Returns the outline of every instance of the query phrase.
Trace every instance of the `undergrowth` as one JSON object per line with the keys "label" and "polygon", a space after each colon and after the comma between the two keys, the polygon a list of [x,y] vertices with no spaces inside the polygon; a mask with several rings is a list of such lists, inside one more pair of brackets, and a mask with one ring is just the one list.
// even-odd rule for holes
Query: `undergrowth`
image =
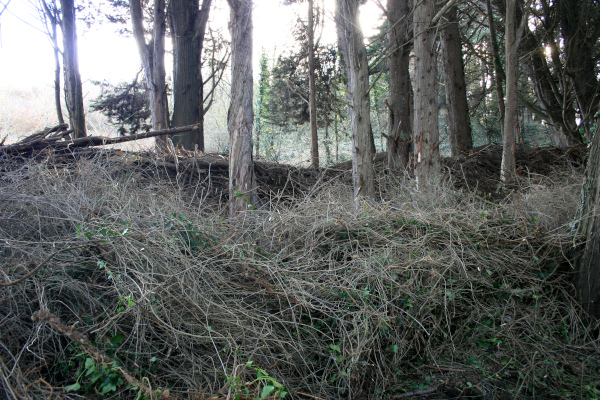
{"label": "undergrowth", "polygon": [[[522,187],[499,204],[456,189],[448,182],[426,194],[416,191],[412,180],[380,174],[378,199],[353,206],[350,188],[335,183],[302,197],[227,220],[225,207],[207,197],[200,200],[175,182],[159,180],[125,159],[102,157],[58,165],[45,162],[3,160],[0,176],[0,253],[2,258],[0,302],[0,381],[9,399],[88,398],[125,399],[159,397],[201,399],[212,397],[234,399],[256,398],[387,399],[405,395],[415,398],[455,398],[470,395],[488,399],[600,398],[600,350],[594,328],[575,302],[570,261],[578,243],[571,230],[578,199],[580,176],[575,170],[553,177],[523,178]],[[82,332],[103,356],[89,354],[89,348],[71,339],[70,332]],[[61,328],[31,316],[45,309],[67,328]]]}

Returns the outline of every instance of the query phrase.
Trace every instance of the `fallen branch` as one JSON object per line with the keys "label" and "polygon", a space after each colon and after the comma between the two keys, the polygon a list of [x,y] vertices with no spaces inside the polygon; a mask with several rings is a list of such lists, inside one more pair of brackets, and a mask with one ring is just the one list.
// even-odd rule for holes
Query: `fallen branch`
{"label": "fallen branch", "polygon": [[[88,338],[83,334],[79,332],[72,327],[67,327],[54,315],[47,310],[39,310],[30,318],[34,321],[39,321],[48,323],[54,329],[58,332],[66,336],[79,344],[84,351],[99,364],[113,365],[114,361],[103,351],[94,346]],[[135,378],[121,367],[114,368],[130,385],[140,388],[143,393],[153,399],[169,399],[176,400],[177,398],[170,395],[169,389],[161,390],[153,390],[147,385]]]}
{"label": "fallen branch", "polygon": [[66,132],[45,139],[45,135],[40,135],[41,138],[35,137],[38,133],[31,136],[22,141],[12,145],[0,146],[0,152],[9,153],[20,153],[46,149],[51,148],[59,150],[115,144],[143,139],[161,136],[172,135],[187,132],[195,129],[199,126],[197,124],[176,128],[147,132],[114,138],[99,136],[91,136],[73,139],[69,140],[59,141]]}

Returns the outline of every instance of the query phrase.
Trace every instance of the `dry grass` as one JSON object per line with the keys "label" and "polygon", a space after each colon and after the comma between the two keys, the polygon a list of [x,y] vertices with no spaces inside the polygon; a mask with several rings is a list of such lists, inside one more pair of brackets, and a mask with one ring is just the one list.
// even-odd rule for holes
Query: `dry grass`
{"label": "dry grass", "polygon": [[[0,289],[0,381],[9,398],[47,399],[51,393],[62,398],[84,398],[101,389],[112,372],[121,369],[156,388],[169,388],[171,395],[181,398],[234,398],[236,391],[258,396],[270,378],[286,386],[289,398],[355,399],[362,398],[380,399],[429,388],[431,399],[470,393],[492,399],[568,397],[597,398],[600,349],[592,328],[574,301],[570,278],[574,238],[569,227],[576,209],[580,179],[576,172],[533,180],[510,199],[498,205],[446,185],[427,195],[415,191],[413,182],[382,175],[379,182],[380,198],[355,209],[347,186],[331,184],[288,202],[229,221],[219,204],[202,195],[211,189],[180,190],[175,180],[158,179],[162,167],[140,169],[125,161],[102,156],[65,165],[3,161],[0,177],[0,240],[2,263],[0,283],[19,280],[56,250],[64,250],[23,282]],[[90,382],[81,348],[43,322],[32,322],[32,314],[46,308],[67,325],[89,336],[97,346],[120,364],[107,367],[101,380]],[[123,384],[104,397],[126,399],[138,395]],[[82,389],[66,394],[63,388],[79,378]],[[269,376],[253,384],[257,373]]]}

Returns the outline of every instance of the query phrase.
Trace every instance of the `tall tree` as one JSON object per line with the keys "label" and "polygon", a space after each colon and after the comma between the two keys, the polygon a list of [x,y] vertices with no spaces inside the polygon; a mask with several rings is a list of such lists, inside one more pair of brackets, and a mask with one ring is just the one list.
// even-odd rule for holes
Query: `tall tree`
{"label": "tall tree", "polygon": [[441,38],[446,98],[448,110],[448,126],[450,134],[450,138],[451,156],[459,156],[459,150],[467,151],[473,148],[469,110],[467,99],[464,65],[462,54],[462,48],[456,6],[450,8],[446,16],[446,20],[441,31]]}
{"label": "tall tree", "polygon": [[258,159],[260,156],[260,146],[261,128],[263,112],[263,108],[265,101],[265,96],[269,83],[268,58],[263,47],[263,51],[259,62],[260,68],[258,87],[258,97],[256,101],[256,112],[254,124],[255,138],[255,154]]}
{"label": "tall tree", "polygon": [[515,144],[516,133],[519,128],[518,117],[518,108],[519,98],[517,85],[519,72],[518,69],[518,50],[528,17],[527,6],[520,10],[521,16],[520,24],[517,18],[517,0],[506,0],[505,35],[506,79],[506,107],[504,119],[503,144],[503,154],[501,166],[501,173],[500,177],[502,182],[510,182],[516,179]]}
{"label": "tall tree", "polygon": [[360,197],[374,197],[374,177],[371,140],[372,140],[370,118],[369,79],[369,69],[366,49],[362,32],[360,28],[359,15],[359,6],[362,0],[336,0],[336,21],[338,40],[344,68],[348,106],[352,132],[352,169],[354,196],[357,206]]}
{"label": "tall tree", "polygon": [[173,136],[174,144],[193,151],[197,145],[198,150],[204,151],[204,133],[203,82],[201,66],[201,57],[204,39],[212,0],[203,0],[201,9],[198,0],[170,0],[169,19],[172,33],[174,53],[173,62],[173,106],[172,127],[200,124],[198,129],[185,134]]}
{"label": "tall tree", "polygon": [[408,0],[387,0],[387,15],[389,23],[389,31],[388,35],[390,47],[389,56],[389,100],[388,105],[390,113],[389,130],[387,137],[388,165],[393,169],[403,168],[408,165],[410,150],[409,144],[412,136],[411,102],[412,98],[412,88],[409,71],[411,44],[412,22],[410,18],[411,14]]}
{"label": "tall tree", "polygon": [[230,22],[232,57],[231,101],[228,113],[229,149],[229,187],[230,217],[256,204],[254,167],[252,157],[253,98],[252,38],[252,9],[253,5],[251,0],[227,0],[230,7]]}
{"label": "tall tree", "polygon": [[54,56],[55,66],[54,92],[55,102],[55,107],[57,115],[57,120],[59,124],[63,124],[64,120],[62,112],[61,97],[61,80],[60,49],[58,43],[58,36],[57,27],[61,25],[60,13],[55,0],[48,1],[44,0],[39,0],[39,6],[42,20],[43,20],[47,35],[52,43]]}
{"label": "tall tree", "polygon": [[582,192],[582,204],[579,214],[578,232],[585,240],[585,247],[583,253],[576,263],[576,270],[575,285],[577,289],[580,303],[584,310],[592,317],[600,320],[600,265],[598,261],[600,257],[600,215],[598,211],[600,207],[600,118],[596,118],[596,132],[594,133]]}
{"label": "tall tree", "polygon": [[415,173],[419,187],[427,187],[429,183],[438,181],[441,173],[441,164],[439,150],[439,130],[437,97],[438,91],[437,76],[436,29],[433,19],[435,15],[436,0],[424,0],[417,3],[414,10],[414,52],[415,56],[414,69],[415,80],[414,95],[414,137]]}
{"label": "tall tree", "polygon": [[525,104],[549,124],[556,145],[561,147],[572,146],[582,143],[582,132],[590,142],[593,126],[593,118],[598,109],[600,94],[598,55],[596,43],[600,40],[600,7],[597,0],[586,0],[578,1],[559,0],[550,2],[543,0],[535,10],[526,26],[520,55],[527,60],[527,67],[538,101],[538,110],[530,104]]}
{"label": "tall tree", "polygon": [[[319,146],[317,120],[317,94],[316,83],[315,42],[314,38],[315,30],[314,0],[306,0],[308,7],[308,21],[306,29],[308,61],[308,69],[309,89],[308,93],[309,115],[309,123],[311,138],[311,165],[314,169],[319,167]],[[301,2],[305,0],[284,0],[284,4],[292,4]]]}
{"label": "tall tree", "polygon": [[86,136],[85,117],[83,102],[82,83],[79,68],[76,24],[74,0],[61,0],[63,44],[63,63],[65,78],[65,90],[66,104],[69,114],[70,124],[73,131],[72,137],[77,138]]}
{"label": "tall tree", "polygon": [[[154,0],[153,12],[154,16],[151,37],[151,41],[147,43],[145,37],[145,32],[143,24],[143,14],[142,5],[140,0],[130,0],[130,9],[133,32],[141,56],[142,64],[145,76],[146,86],[149,94],[152,123],[153,130],[160,130],[168,128],[168,107],[165,66],[165,35],[166,31],[165,10],[165,0]],[[157,146],[164,149],[164,142],[157,138]]]}
{"label": "tall tree", "polygon": [[541,112],[537,113],[548,123],[555,145],[559,147],[567,147],[574,146],[582,142],[577,126],[574,102],[565,78],[566,77],[559,52],[558,46],[555,45],[554,40],[549,41],[549,48],[551,53],[550,62],[546,59],[543,52],[544,43],[526,26],[522,52],[529,55],[526,69],[530,77],[537,100],[537,104]]}
{"label": "tall tree", "polygon": [[308,0],[308,61],[309,83],[309,105],[310,121],[311,143],[311,165],[314,169],[319,167],[319,149],[318,142],[317,119],[316,94],[315,57],[315,48],[314,37],[315,31],[314,22],[314,7],[313,0]]}
{"label": "tall tree", "polygon": [[559,17],[561,34],[564,42],[565,62],[565,71],[573,86],[573,90],[578,106],[581,121],[580,125],[585,132],[587,140],[591,142],[593,122],[600,103],[600,83],[598,79],[599,67],[598,59],[600,55],[594,49],[598,44],[600,37],[600,3],[596,0],[582,0],[575,2],[564,0],[554,1]]}
{"label": "tall tree", "polygon": [[494,66],[494,78],[498,105],[500,114],[499,119],[502,133],[504,130],[504,122],[505,108],[503,84],[505,79],[505,74],[500,57],[500,53],[493,15],[491,0],[487,0],[487,15],[490,39],[490,44]]}
{"label": "tall tree", "polygon": [[503,141],[503,149],[500,179],[504,182],[513,182],[516,178],[515,145],[516,132],[518,121],[518,94],[517,90],[518,70],[518,45],[516,19],[516,0],[506,0],[505,36],[506,78],[506,106],[504,118]]}

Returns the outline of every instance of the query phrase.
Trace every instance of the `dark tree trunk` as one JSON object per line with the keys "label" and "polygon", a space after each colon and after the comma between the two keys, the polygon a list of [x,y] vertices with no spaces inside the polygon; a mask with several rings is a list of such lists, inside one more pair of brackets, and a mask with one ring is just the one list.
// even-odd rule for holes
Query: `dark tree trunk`
{"label": "dark tree trunk", "polygon": [[409,71],[411,44],[412,21],[410,19],[410,8],[407,0],[388,0],[387,6],[390,29],[388,36],[390,44],[389,67],[389,130],[387,139],[388,161],[389,168],[400,169],[407,167],[410,153],[410,143],[412,132],[411,107],[412,97],[411,99],[412,88]]}
{"label": "dark tree trunk", "polygon": [[[540,108],[545,113],[544,118],[550,126],[555,145],[559,147],[568,147],[577,145],[582,143],[577,127],[575,111],[571,97],[565,94],[565,90],[570,90],[566,87],[564,79],[558,79],[554,77],[543,54],[542,45],[526,26],[523,41],[523,52],[531,55],[528,65],[528,70]],[[552,42],[550,46],[553,65],[560,77],[565,75],[560,58],[558,56],[558,47]]]}
{"label": "dark tree trunk", "polygon": [[578,232],[586,241],[584,252],[577,261],[576,266],[577,271],[575,285],[578,292],[578,298],[583,309],[592,317],[600,320],[600,214],[597,210],[600,210],[600,118],[596,119],[596,129],[593,139],[582,191],[582,205],[579,217]]}
{"label": "dark tree trunk", "polygon": [[372,157],[372,138],[370,120],[369,77],[367,54],[359,22],[358,0],[336,0],[336,22],[339,45],[344,67],[347,96],[352,132],[352,153],[353,159],[352,168],[354,195],[357,206],[360,197],[374,197],[374,177]]}
{"label": "dark tree trunk", "polygon": [[457,13],[457,7],[452,7],[446,15],[447,20],[441,32],[441,36],[444,72],[446,99],[448,110],[448,125],[450,133],[451,156],[459,156],[460,150],[467,151],[472,150],[473,146],[466,89],[464,66]]}
{"label": "dark tree trunk", "polygon": [[582,122],[581,123],[586,133],[587,140],[591,142],[593,121],[599,106],[600,96],[600,85],[598,79],[598,61],[594,57],[597,40],[600,35],[593,21],[593,15],[599,16],[597,1],[583,0],[575,2],[563,0],[557,2],[559,12],[562,36],[564,40],[565,60],[565,67],[566,73],[572,83]]}
{"label": "dark tree trunk", "polygon": [[435,41],[436,35],[436,27],[431,25],[435,12],[436,0],[423,0],[416,5],[414,12],[414,52],[415,56],[414,69],[415,80],[414,95],[414,135],[415,173],[419,189],[425,188],[431,184],[439,183],[441,172],[441,164],[439,150],[439,129],[437,96],[438,98],[437,69],[437,61]]}
{"label": "dark tree trunk", "polygon": [[490,36],[490,40],[492,55],[494,62],[494,78],[495,82],[498,105],[500,113],[499,120],[503,138],[504,136],[504,122],[505,108],[503,88],[503,83],[505,79],[505,75],[500,58],[498,42],[496,34],[495,25],[493,15],[493,10],[491,4],[491,0],[487,0],[487,13]]}
{"label": "dark tree trunk", "polygon": [[58,125],[64,124],[64,120],[62,112],[61,99],[61,80],[60,49],[58,45],[58,38],[57,27],[60,23],[60,17],[58,9],[56,5],[56,0],[52,0],[52,7],[50,7],[46,1],[41,1],[41,6],[46,17],[46,21],[50,22],[51,26],[49,30],[47,24],[46,25],[48,35],[52,43],[55,63],[54,95],[55,101],[55,105],[57,116]]}
{"label": "dark tree trunk", "polygon": [[[141,58],[150,99],[151,114],[153,130],[161,130],[169,128],[168,119],[168,106],[165,73],[165,64],[164,60],[165,50],[165,34],[166,30],[165,13],[165,0],[155,0],[154,5],[154,17],[152,33],[152,40],[150,44],[146,44],[143,22],[143,17],[142,8],[140,0],[130,0],[130,11],[132,20],[133,34],[137,43]],[[156,139],[157,148],[163,151],[166,147],[165,139],[161,137]]]}
{"label": "dark tree trunk", "polygon": [[309,107],[310,121],[311,143],[311,165],[314,169],[319,167],[319,149],[317,123],[316,96],[316,82],[315,71],[314,48],[314,9],[313,0],[308,0],[308,57],[309,79]]}
{"label": "dark tree trunk", "polygon": [[203,106],[203,82],[201,70],[201,55],[206,24],[210,8],[211,0],[204,0],[200,11],[198,0],[170,0],[170,21],[173,40],[174,55],[173,82],[173,107],[172,126],[176,127],[196,124],[200,124],[198,129],[187,134],[178,135],[173,138],[174,145],[190,150],[194,150],[196,146],[200,151],[204,151]]}
{"label": "dark tree trunk", "polygon": [[64,120],[62,112],[61,99],[61,88],[60,90],[61,82],[60,80],[61,70],[58,47],[54,49],[55,65],[55,73],[54,88],[55,108],[56,108],[58,124],[60,125],[64,124]]}
{"label": "dark tree trunk", "polygon": [[230,216],[252,208],[256,204],[254,167],[252,157],[253,105],[252,38],[252,0],[228,0],[231,11],[230,23],[232,55],[232,68],[231,101],[228,113],[228,129],[230,137],[229,146],[229,188]]}
{"label": "dark tree trunk", "polygon": [[[151,112],[153,116],[153,130],[160,130],[169,128],[169,119],[166,78],[165,63],[165,47],[166,25],[166,5],[165,0],[155,0],[154,9],[153,37],[152,62],[152,80],[150,90],[153,94],[151,97]],[[158,150],[164,150],[166,147],[166,137],[157,137],[156,142]]]}
{"label": "dark tree trunk", "polygon": [[70,124],[73,131],[72,137],[77,138],[86,136],[85,118],[81,78],[79,70],[76,24],[74,0],[61,0],[62,18],[63,46],[63,65],[65,77],[65,90],[66,104],[69,114]]}
{"label": "dark tree trunk", "polygon": [[516,22],[516,0],[506,0],[506,12],[505,24],[506,31],[505,36],[506,78],[506,106],[504,119],[503,140],[503,152],[500,177],[502,182],[508,183],[513,182],[516,178],[515,145],[515,140],[518,121],[518,94],[517,90],[518,70],[518,44]]}

